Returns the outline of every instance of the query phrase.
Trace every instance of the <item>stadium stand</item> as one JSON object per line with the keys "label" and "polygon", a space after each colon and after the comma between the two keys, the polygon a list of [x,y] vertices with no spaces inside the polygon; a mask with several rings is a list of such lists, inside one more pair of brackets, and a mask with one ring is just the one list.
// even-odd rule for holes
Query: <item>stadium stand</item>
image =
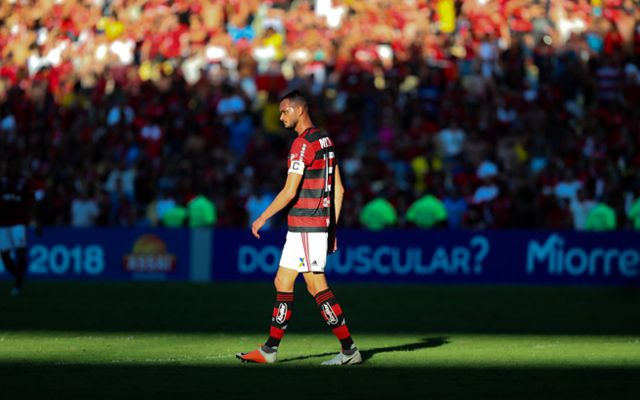
{"label": "stadium stand", "polygon": [[312,119],[331,134],[338,149],[346,192],[341,226],[360,227],[359,215],[363,205],[383,194],[398,211],[399,227],[410,226],[404,216],[412,203],[428,192],[454,206],[449,213],[460,214],[451,228],[527,228],[582,229],[589,203],[604,202],[615,210],[618,229],[634,229],[627,216],[640,187],[640,8],[634,0],[468,0],[343,1],[133,0],[8,0],[0,2],[0,157],[20,154],[28,175],[45,189],[43,204],[45,225],[71,225],[74,199],[88,197],[99,210],[92,223],[99,226],[147,226],[157,224],[159,206],[169,201],[183,205],[200,192],[215,202],[220,227],[241,227],[249,224],[245,203],[255,189],[268,194],[282,185],[290,135],[278,123],[278,98],[289,89],[300,88],[310,97]]}

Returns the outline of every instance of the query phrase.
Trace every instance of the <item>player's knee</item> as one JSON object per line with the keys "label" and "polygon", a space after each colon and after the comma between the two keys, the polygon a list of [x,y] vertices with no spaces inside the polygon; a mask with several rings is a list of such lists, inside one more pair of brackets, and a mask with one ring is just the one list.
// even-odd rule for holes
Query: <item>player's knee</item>
{"label": "player's knee", "polygon": [[274,281],[274,285],[277,291],[284,292],[289,292],[293,291],[293,284],[282,279],[278,276],[277,275]]}

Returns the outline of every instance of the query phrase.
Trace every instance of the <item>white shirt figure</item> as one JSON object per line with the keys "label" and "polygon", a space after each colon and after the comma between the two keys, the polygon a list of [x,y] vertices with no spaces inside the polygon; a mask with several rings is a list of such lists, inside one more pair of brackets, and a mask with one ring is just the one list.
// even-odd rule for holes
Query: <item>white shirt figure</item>
{"label": "white shirt figure", "polygon": [[488,160],[484,160],[478,167],[476,171],[476,176],[481,179],[490,178],[498,175],[499,171],[498,166],[492,162]]}
{"label": "white shirt figure", "polygon": [[123,120],[126,126],[130,126],[133,122],[135,115],[133,110],[130,106],[125,104],[126,105],[117,105],[112,107],[109,111],[107,115],[107,125],[111,127],[118,124]]}
{"label": "white shirt figure", "polygon": [[135,181],[137,173],[135,169],[131,167],[127,168],[127,167],[123,165],[114,170],[109,173],[107,180],[104,185],[104,189],[111,193],[117,190],[117,183],[119,180],[123,191],[127,194],[127,196],[133,199],[135,195]]}
{"label": "white shirt figure", "polygon": [[478,187],[474,193],[472,200],[473,204],[481,204],[485,202],[488,202],[498,197],[499,193],[499,189],[497,185],[493,184],[494,183],[485,182],[482,186]]}
{"label": "white shirt figure", "polygon": [[232,122],[234,113],[243,113],[245,110],[245,104],[241,97],[237,93],[219,100],[221,101],[218,103],[217,110],[218,114],[222,116],[223,121],[227,126]]}
{"label": "white shirt figure", "polygon": [[575,202],[574,200],[570,204],[570,210],[572,214],[573,220],[574,229],[581,231],[585,230],[585,226],[588,214],[592,208],[596,207],[596,202],[592,200],[586,198],[584,191],[581,189],[577,191]]}
{"label": "white shirt figure", "polygon": [[74,199],[71,206],[71,225],[74,227],[89,227],[94,226],[96,217],[99,215],[99,209],[95,200],[82,197]]}
{"label": "white shirt figure", "polygon": [[466,135],[464,131],[458,127],[456,123],[452,122],[451,126],[442,130],[437,133],[436,137],[439,142],[442,149],[446,157],[453,157],[459,155],[462,151]]}
{"label": "white shirt figure", "polygon": [[[253,195],[249,196],[245,205],[245,209],[249,216],[249,226],[251,226],[254,221],[259,218],[266,208],[270,205],[274,198],[266,193],[262,194]],[[271,219],[268,219],[263,228],[267,229],[271,228]]]}
{"label": "white shirt figure", "polygon": [[582,182],[574,178],[573,173],[568,169],[565,174],[565,178],[554,187],[554,194],[560,199],[567,199],[572,203],[577,200],[577,195],[578,191],[582,189],[583,185]]}
{"label": "white shirt figure", "polygon": [[156,206],[156,214],[159,220],[160,219],[161,219],[166,212],[168,210],[172,208],[176,205],[176,203],[174,199],[169,197],[165,197],[157,201]]}

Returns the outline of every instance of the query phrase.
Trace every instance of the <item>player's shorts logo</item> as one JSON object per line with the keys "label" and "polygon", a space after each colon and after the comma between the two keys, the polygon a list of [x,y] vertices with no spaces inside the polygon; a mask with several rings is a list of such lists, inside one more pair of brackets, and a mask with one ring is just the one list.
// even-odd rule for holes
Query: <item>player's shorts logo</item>
{"label": "player's shorts logo", "polygon": [[281,303],[278,309],[278,312],[276,318],[276,322],[280,324],[284,323],[286,321],[286,317],[288,309],[286,303]]}
{"label": "player's shorts logo", "polygon": [[322,306],[324,314],[328,324],[335,325],[338,323],[338,319],[335,313],[328,303],[324,303]]}
{"label": "player's shorts logo", "polygon": [[304,258],[299,258],[300,262],[299,267],[305,267],[305,258],[303,257]]}

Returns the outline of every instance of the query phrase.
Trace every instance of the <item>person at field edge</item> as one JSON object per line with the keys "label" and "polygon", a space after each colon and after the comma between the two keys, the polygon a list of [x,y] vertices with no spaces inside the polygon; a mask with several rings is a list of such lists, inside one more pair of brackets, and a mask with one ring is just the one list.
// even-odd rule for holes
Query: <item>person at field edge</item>
{"label": "person at field edge", "polygon": [[446,228],[447,226],[448,213],[442,201],[440,200],[431,193],[428,193],[423,196],[412,203],[406,214],[407,221],[411,222],[420,228],[429,229],[434,227],[441,228]]}
{"label": "person at field edge", "polygon": [[627,217],[632,221],[632,225],[634,230],[640,230],[640,187],[635,189],[636,194],[635,199],[632,204],[628,212],[627,213]]}
{"label": "person at field edge", "polygon": [[[31,215],[36,206],[34,200],[39,200],[44,193],[34,190],[33,184],[21,175],[21,165],[19,159],[13,158],[6,162],[4,174],[0,178],[0,255],[6,270],[14,276],[16,282],[10,293],[14,297],[21,293],[27,268],[27,253],[26,226],[30,221]],[[42,236],[42,228],[38,214],[34,212],[36,223],[36,232],[37,236]],[[15,256],[15,260],[11,255],[13,249]]]}
{"label": "person at field edge", "polygon": [[383,197],[377,197],[363,206],[360,215],[360,222],[368,229],[374,231],[379,231],[391,226],[397,225],[398,219],[397,212],[391,203]]}
{"label": "person at field edge", "polygon": [[202,228],[214,226],[217,218],[215,205],[207,196],[200,194],[188,201],[186,208],[188,215],[188,221],[187,223],[190,228]]}
{"label": "person at field edge", "polygon": [[252,226],[252,232],[256,238],[260,238],[259,231],[271,217],[288,205],[293,204],[288,214],[288,231],[275,281],[277,292],[269,338],[264,345],[252,352],[235,354],[244,362],[271,363],[276,362],[278,347],[290,320],[294,298],[294,284],[298,274],[302,273],[309,292],[314,297],[325,320],[341,343],[342,351],[331,360],[325,361],[321,365],[341,365],[362,363],[361,354],[355,345],[347,327],[343,312],[334,295],[328,286],[324,271],[327,255],[337,250],[335,229],[341,210],[344,192],[333,143],[326,133],[315,127],[310,118],[306,99],[297,89],[283,96],[279,106],[280,118],[286,128],[294,130],[298,136],[293,142],[288,159],[288,173],[285,186]]}
{"label": "person at field edge", "polygon": [[609,205],[607,200],[604,199],[598,203],[588,212],[585,224],[585,231],[591,231],[600,232],[604,231],[615,230],[617,226],[617,218],[615,210]]}

